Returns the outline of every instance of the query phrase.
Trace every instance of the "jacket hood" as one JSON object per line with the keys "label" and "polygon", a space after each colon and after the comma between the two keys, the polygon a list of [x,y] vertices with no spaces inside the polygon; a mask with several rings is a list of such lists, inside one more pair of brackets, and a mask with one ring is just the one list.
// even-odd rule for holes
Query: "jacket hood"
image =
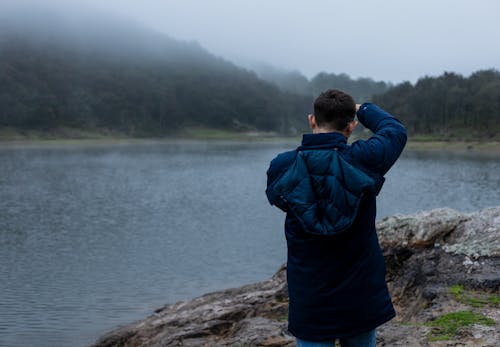
{"label": "jacket hood", "polygon": [[334,235],[342,232],[349,228],[355,220],[362,197],[367,193],[376,193],[376,187],[375,180],[359,169],[348,163],[337,150],[323,149],[306,150],[299,148],[295,159],[288,169],[270,185],[266,191],[269,200],[272,204],[285,209],[294,214],[307,232],[323,235]]}

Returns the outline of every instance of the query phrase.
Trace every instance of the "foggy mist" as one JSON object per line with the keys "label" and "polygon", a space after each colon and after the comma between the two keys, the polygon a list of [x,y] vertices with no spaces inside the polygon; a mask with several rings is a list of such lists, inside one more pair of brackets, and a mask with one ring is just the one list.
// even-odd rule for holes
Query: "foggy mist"
{"label": "foggy mist", "polygon": [[[247,67],[266,63],[282,69],[297,70],[309,77],[322,71],[369,77],[379,80],[398,82],[405,80],[415,81],[424,75],[437,75],[449,70],[466,75],[478,69],[499,68],[500,47],[495,43],[500,35],[500,28],[496,16],[500,9],[500,3],[492,0],[479,1],[420,1],[402,2],[390,0],[376,2],[366,1],[265,1],[259,0],[250,2],[222,0],[206,2],[187,0],[182,2],[153,0],[137,1],[128,0],[84,1],[80,0],[60,1],[21,1],[7,0],[0,3],[0,12],[6,13],[15,9],[22,14],[21,26],[46,25],[40,14],[31,15],[35,6],[46,11],[47,17],[55,16],[72,28],[73,34],[90,31],[100,38],[103,33],[97,23],[104,19],[121,23],[125,40],[135,40],[132,27],[147,27],[182,41],[196,41],[211,53]],[[84,18],[87,25],[79,26],[77,18]],[[46,24],[50,30],[52,18]]]}
{"label": "foggy mist", "polygon": [[[500,181],[500,44],[499,0],[340,1],[326,0],[295,1],[161,0],[0,0],[0,347],[88,346],[106,332],[159,311],[162,324],[150,331],[166,337],[172,324],[174,338],[210,346],[203,340],[212,333],[218,342],[235,332],[253,332],[245,327],[257,322],[281,329],[269,338],[259,330],[258,335],[270,341],[283,334],[287,298],[282,291],[262,296],[271,315],[255,316],[255,302],[250,304],[251,315],[219,310],[212,326],[199,320],[199,304],[193,312],[202,332],[178,325],[178,318],[164,322],[167,304],[269,278],[287,258],[282,212],[270,207],[265,196],[268,164],[278,153],[297,147],[301,133],[311,132],[307,118],[314,110],[314,98],[331,87],[345,91],[358,103],[370,102],[393,115],[407,128],[409,147],[391,173],[378,199],[377,218],[445,207],[465,212],[430,213],[437,228],[450,219],[470,222],[470,212],[498,205]],[[413,300],[412,293],[430,292],[432,299],[417,305],[430,309],[415,317],[437,317],[444,308],[456,308],[458,301],[443,306],[441,298],[450,299],[450,277],[445,276],[441,287],[436,287],[434,269],[465,274],[457,283],[469,283],[468,270],[493,272],[475,272],[478,288],[488,288],[498,277],[492,262],[460,272],[443,265],[449,262],[465,265],[462,254],[453,259],[440,241],[462,248],[461,234],[437,231],[432,242],[427,239],[420,255],[404,247],[409,272],[401,272],[403,262],[390,260],[393,282],[405,288],[396,290]],[[406,138],[396,120],[372,108],[359,114],[360,125],[352,138],[371,136],[361,124],[374,131],[382,153],[399,153]],[[368,146],[366,155],[351,159],[368,172],[378,145]],[[345,139],[339,134],[319,135],[340,142],[320,145],[321,149],[344,148]],[[431,276],[418,281],[425,286],[408,288],[406,279],[416,272]],[[418,320],[410,316],[415,305],[403,316],[412,321],[418,338],[427,339]],[[136,336],[151,341],[142,322]],[[385,330],[406,335],[412,326]],[[490,240],[481,237],[472,250]],[[470,223],[488,231],[483,221]],[[476,216],[497,216],[487,211]],[[373,178],[383,174],[374,168]],[[481,330],[482,340],[490,331]],[[388,130],[399,128],[399,136]]]}

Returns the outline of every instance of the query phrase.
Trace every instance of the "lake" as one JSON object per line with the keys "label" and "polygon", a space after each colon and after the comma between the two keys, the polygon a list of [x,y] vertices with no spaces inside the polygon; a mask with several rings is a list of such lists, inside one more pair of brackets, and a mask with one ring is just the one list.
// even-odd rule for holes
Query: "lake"
{"label": "lake", "polygon": [[[271,276],[286,259],[286,246],[282,229],[284,214],[269,205],[264,194],[268,163],[278,152],[295,147],[296,143],[181,142],[149,142],[129,144],[45,146],[39,148],[27,146],[0,147],[0,346],[84,346],[94,342],[99,335],[119,325],[146,317],[156,308],[211,291],[262,280]],[[464,211],[472,211],[500,204],[500,163],[499,158],[467,154],[407,152],[390,172],[378,200],[378,218],[398,213],[409,213],[445,206]]]}

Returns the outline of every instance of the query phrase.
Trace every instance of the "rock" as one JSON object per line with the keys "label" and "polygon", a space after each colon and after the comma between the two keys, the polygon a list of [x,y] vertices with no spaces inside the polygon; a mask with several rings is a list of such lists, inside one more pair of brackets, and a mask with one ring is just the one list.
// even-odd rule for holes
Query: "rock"
{"label": "rock", "polygon": [[447,244],[443,246],[446,251],[456,254],[463,254],[473,258],[488,256],[500,256],[500,208],[489,208],[476,213],[469,214],[466,221],[457,225],[456,230],[452,233],[447,241]]}
{"label": "rock", "polygon": [[95,346],[244,346],[250,345],[267,346],[291,346],[295,339],[286,331],[287,297],[287,290],[284,266],[269,280],[234,289],[230,289],[205,295],[192,300],[165,306],[146,319],[121,328],[102,337]]}
{"label": "rock", "polygon": [[379,236],[381,247],[387,250],[396,251],[403,249],[410,249],[412,250],[432,245],[454,230],[460,223],[467,219],[467,216],[448,208],[443,208],[408,216],[400,215],[385,218],[377,224],[377,231]]}
{"label": "rock", "polygon": [[475,258],[486,256],[500,256],[500,206],[483,210],[475,213],[465,214],[446,208],[438,209],[413,215],[398,215],[385,218],[377,224],[377,230],[381,246],[386,252],[401,253],[408,251],[413,252],[419,249],[429,247],[442,247],[445,251],[455,254],[460,254]]}
{"label": "rock", "polygon": [[[496,346],[500,338],[499,325],[486,327],[475,324],[450,341],[430,342],[427,336],[431,329],[423,324],[443,314],[460,310],[475,310],[499,322],[500,315],[497,305],[473,306],[454,297],[450,291],[451,285],[461,285],[475,295],[483,292],[487,295],[498,295],[500,291],[500,206],[466,215],[450,209],[439,209],[406,216],[396,216],[383,219],[377,226],[380,241],[387,264],[387,280],[398,317],[378,328],[377,346]],[[295,339],[286,331],[288,303],[285,265],[271,279],[242,287],[213,293],[160,308],[152,316],[110,332],[99,339],[94,346],[276,346],[295,346]]]}

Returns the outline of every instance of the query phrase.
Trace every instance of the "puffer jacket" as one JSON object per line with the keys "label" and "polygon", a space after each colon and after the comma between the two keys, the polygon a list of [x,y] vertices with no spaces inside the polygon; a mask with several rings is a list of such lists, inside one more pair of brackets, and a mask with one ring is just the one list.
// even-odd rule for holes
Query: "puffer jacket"
{"label": "puffer jacket", "polygon": [[376,105],[364,103],[357,114],[359,121],[375,134],[369,139],[356,141],[350,146],[343,134],[336,132],[304,135],[302,145],[295,150],[280,154],[271,163],[268,173],[268,185],[266,191],[269,202],[286,212],[285,231],[288,249],[287,264],[287,275],[289,294],[289,332],[303,340],[322,341],[356,335],[373,329],[394,317],[395,313],[385,280],[386,269],[375,228],[376,208],[376,197],[384,182],[384,176],[400,155],[406,142],[406,130],[399,121]]}

